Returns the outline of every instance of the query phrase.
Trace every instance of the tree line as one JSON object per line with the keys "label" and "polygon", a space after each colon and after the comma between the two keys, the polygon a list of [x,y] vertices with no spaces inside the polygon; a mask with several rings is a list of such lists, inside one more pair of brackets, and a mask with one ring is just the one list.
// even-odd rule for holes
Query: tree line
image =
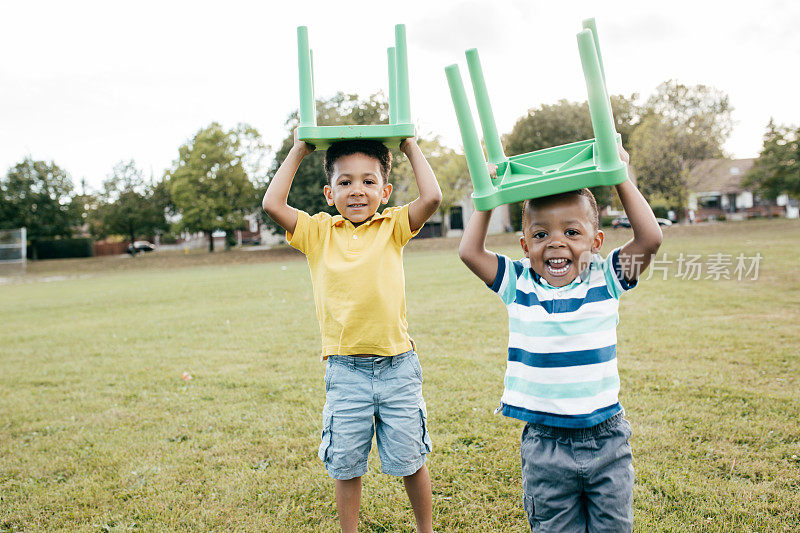
{"label": "tree line", "polygon": [[[118,162],[97,191],[76,191],[70,175],[55,163],[26,157],[0,177],[0,229],[26,226],[31,242],[88,233],[97,240],[117,235],[133,241],[141,237],[201,232],[209,236],[209,251],[213,251],[213,231],[225,230],[229,246],[235,231],[246,226],[245,217],[257,212],[267,226],[281,230],[259,210],[261,196],[290,149],[298,117],[294,111],[285,122],[286,135],[270,164],[266,161],[269,150],[256,129],[244,123],[226,131],[218,122],[203,128],[178,149],[178,156],[159,178],[145,176],[133,160]],[[692,166],[703,159],[724,157],[722,147],[732,131],[731,105],[725,93],[704,85],[687,86],[672,80],[661,83],[654,94],[639,104],[639,94],[610,96],[617,129],[630,153],[639,188],[652,204],[681,210],[688,200],[687,179]],[[594,137],[587,103],[564,100],[530,109],[502,139],[507,155],[514,155]],[[768,198],[786,194],[800,198],[800,128],[769,122],[761,153],[744,182]],[[418,139],[440,182],[444,198],[440,208],[445,214],[471,190],[465,158],[433,135]],[[380,92],[363,99],[354,94],[339,93],[316,104],[319,125],[376,124],[388,122],[388,103]],[[289,203],[308,212],[331,211],[320,192],[325,181],[321,150],[306,158],[300,166],[289,196]],[[396,147],[391,147],[395,161],[392,173],[394,203],[404,203],[417,195],[411,167]],[[595,188],[600,206],[613,203],[612,188]]]}
{"label": "tree line", "polygon": [[133,160],[118,162],[96,192],[76,191],[69,174],[54,162],[36,161],[29,157],[8,170],[6,176],[0,179],[0,229],[26,226],[30,242],[70,237],[87,233],[97,240],[118,236],[134,241],[138,238],[173,234],[203,232],[209,235],[209,250],[213,251],[212,231],[223,230],[228,236],[228,245],[235,230],[246,226],[245,217],[258,207],[259,172],[266,149],[259,134],[254,128],[241,124],[227,131],[215,122],[199,131],[178,150],[178,157],[160,179],[146,178]]}

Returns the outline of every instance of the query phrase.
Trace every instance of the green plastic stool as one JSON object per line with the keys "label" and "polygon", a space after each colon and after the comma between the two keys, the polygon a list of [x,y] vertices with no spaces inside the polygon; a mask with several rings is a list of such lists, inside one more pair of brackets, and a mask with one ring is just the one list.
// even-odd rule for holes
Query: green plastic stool
{"label": "green plastic stool", "polygon": [[298,128],[298,138],[321,149],[327,148],[334,142],[350,139],[369,139],[389,143],[399,144],[402,140],[415,135],[415,129],[411,120],[408,73],[405,26],[399,23],[395,28],[395,47],[388,48],[389,99],[390,124],[365,125],[317,126],[313,81],[313,55],[309,48],[307,27],[301,26],[297,28],[300,107],[299,110],[300,124]]}
{"label": "green plastic stool", "polygon": [[595,138],[509,157],[504,154],[489,100],[477,50],[472,49],[465,51],[489,162],[497,165],[497,178],[491,178],[467,100],[461,76],[457,65],[449,65],[445,70],[458,121],[473,187],[472,199],[477,210],[487,211],[500,205],[587,187],[618,184],[627,180],[627,166],[619,157],[617,144],[621,142],[616,130],[606,86],[594,19],[583,20],[584,30],[577,34],[578,46],[589,97],[589,107]]}

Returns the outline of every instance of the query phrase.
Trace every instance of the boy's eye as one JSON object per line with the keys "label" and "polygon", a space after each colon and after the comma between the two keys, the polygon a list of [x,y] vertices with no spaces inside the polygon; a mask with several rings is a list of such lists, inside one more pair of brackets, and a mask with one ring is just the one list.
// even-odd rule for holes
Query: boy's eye
{"label": "boy's eye", "polygon": [[580,233],[576,230],[572,229],[569,229],[564,233],[568,236],[578,236],[579,234]]}
{"label": "boy's eye", "polygon": [[538,231],[540,232],[535,232],[532,236],[533,238],[538,239],[542,239],[546,237],[547,235],[547,233],[543,231]]}
{"label": "boy's eye", "polygon": [[350,181],[348,180],[343,180],[339,182],[340,187],[341,186],[346,186],[350,184]]}

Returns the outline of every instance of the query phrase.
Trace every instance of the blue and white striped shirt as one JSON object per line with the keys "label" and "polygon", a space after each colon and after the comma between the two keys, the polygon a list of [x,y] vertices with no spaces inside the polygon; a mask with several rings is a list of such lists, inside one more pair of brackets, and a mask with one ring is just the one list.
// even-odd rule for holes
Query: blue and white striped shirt
{"label": "blue and white striped shirt", "polygon": [[620,295],[637,284],[625,282],[619,264],[619,247],[605,259],[595,253],[589,266],[571,284],[558,288],[554,287],[530,269],[529,258],[516,261],[498,254],[498,271],[491,289],[499,295],[507,307],[509,318],[508,360],[501,406],[504,415],[528,422],[568,428],[584,428],[594,426],[623,410],[618,401],[619,383],[616,354],[616,330]]}

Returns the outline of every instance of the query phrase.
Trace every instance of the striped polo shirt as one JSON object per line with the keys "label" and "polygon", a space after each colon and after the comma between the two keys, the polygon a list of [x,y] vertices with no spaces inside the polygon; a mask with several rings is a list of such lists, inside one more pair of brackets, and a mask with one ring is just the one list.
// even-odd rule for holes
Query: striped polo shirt
{"label": "striped polo shirt", "polygon": [[596,425],[622,410],[618,397],[620,383],[616,355],[616,330],[620,295],[637,284],[625,281],[620,268],[617,248],[605,259],[596,253],[587,268],[569,284],[563,287],[555,287],[531,270],[529,258],[516,261],[498,254],[498,270],[491,289],[499,295],[507,307],[509,318],[508,362],[504,381],[505,387],[499,410],[505,415],[527,422],[567,428],[584,428]]}

